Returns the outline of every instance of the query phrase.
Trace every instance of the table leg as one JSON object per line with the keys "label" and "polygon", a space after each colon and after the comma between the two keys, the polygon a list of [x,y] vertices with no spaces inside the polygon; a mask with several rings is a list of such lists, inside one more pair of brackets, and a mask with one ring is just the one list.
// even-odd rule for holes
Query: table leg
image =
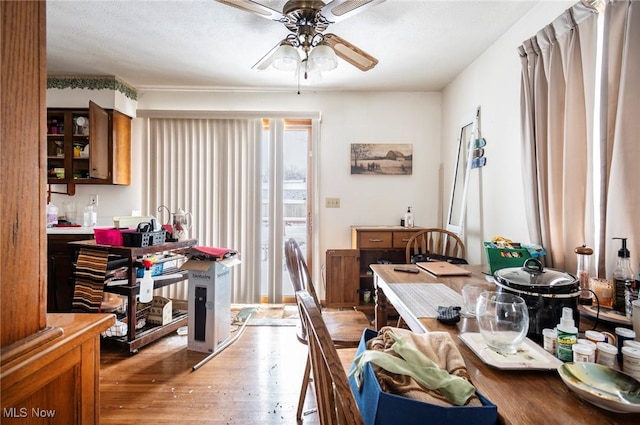
{"label": "table leg", "polygon": [[128,273],[129,285],[131,288],[128,295],[128,315],[127,319],[128,325],[128,331],[127,333],[129,342],[135,340],[136,336],[136,332],[137,320],[136,316],[137,310],[137,295],[134,290],[134,288],[137,284],[137,276],[136,269],[133,265],[132,259],[129,259],[129,269]]}
{"label": "table leg", "polygon": [[375,324],[376,330],[379,330],[383,327],[387,325],[388,318],[387,309],[387,300],[386,296],[382,290],[378,285],[375,285]]}

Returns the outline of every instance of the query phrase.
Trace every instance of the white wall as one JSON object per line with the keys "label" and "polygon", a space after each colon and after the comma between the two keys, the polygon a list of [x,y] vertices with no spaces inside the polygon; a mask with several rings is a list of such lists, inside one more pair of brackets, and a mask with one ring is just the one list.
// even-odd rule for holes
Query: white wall
{"label": "white wall", "polygon": [[48,89],[47,94],[46,103],[47,107],[68,108],[89,108],[89,101],[92,101],[105,109],[115,109],[129,116],[136,117],[137,101],[128,98],[122,93],[116,90],[104,89],[70,89]]}
{"label": "white wall", "polygon": [[[323,263],[326,250],[332,248],[347,248],[351,246],[349,225],[394,225],[399,223],[407,206],[413,206],[416,225],[432,226],[439,225],[439,206],[440,110],[440,93],[361,93],[357,92],[323,93],[304,92],[298,96],[293,88],[290,93],[167,92],[144,92],[139,96],[138,107],[142,110],[209,110],[321,112],[321,133],[319,145],[317,191],[320,202],[319,223],[315,223],[319,238],[318,260]],[[350,174],[350,143],[413,143],[414,163],[412,176],[366,176]],[[340,197],[341,209],[324,209],[325,197]]]}
{"label": "white wall", "polygon": [[466,230],[466,242],[469,260],[473,263],[486,262],[482,242],[499,235],[524,243],[540,243],[529,239],[525,216],[522,178],[521,174],[520,92],[521,65],[517,47],[574,4],[576,1],[543,1],[537,5],[443,90],[442,105],[442,158],[444,167],[445,187],[450,187],[461,119],[469,116],[477,106],[481,106],[481,135],[486,139],[485,156],[488,162],[485,167],[473,170],[470,180]]}
{"label": "white wall", "polygon": [[[314,264],[323,264],[326,250],[332,248],[350,248],[350,225],[398,225],[408,205],[413,207],[415,224],[421,226],[440,226],[441,183],[440,179],[441,93],[415,92],[411,93],[305,92],[298,96],[293,88],[291,93],[272,93],[147,91],[138,93],[138,110],[258,111],[321,112],[321,133],[319,142],[317,196],[320,202],[319,220],[316,226],[319,241]],[[366,176],[350,174],[350,143],[413,143],[413,174],[409,176]],[[85,204],[89,193],[97,193],[100,199],[99,222],[108,226],[112,215],[129,215],[132,209],[140,209],[141,175],[135,161],[141,153],[141,119],[134,119],[132,131],[132,186],[77,186],[77,203]],[[325,197],[338,197],[341,201],[341,209],[324,209]],[[74,93],[72,104],[68,102],[62,106],[78,106],[78,93]],[[65,196],[53,195],[54,203],[61,204]],[[151,214],[155,211],[141,212]]]}

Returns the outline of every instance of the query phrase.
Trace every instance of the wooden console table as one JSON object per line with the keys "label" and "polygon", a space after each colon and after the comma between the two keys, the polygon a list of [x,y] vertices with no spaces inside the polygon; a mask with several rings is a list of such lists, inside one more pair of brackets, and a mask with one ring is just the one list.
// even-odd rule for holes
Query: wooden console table
{"label": "wooden console table", "polygon": [[[164,252],[178,252],[183,251],[197,244],[197,239],[191,239],[175,242],[169,242],[158,245],[143,247],[128,247],[104,245],[97,245],[94,240],[71,242],[69,243],[79,247],[90,247],[94,249],[102,249],[128,259],[128,278],[129,284],[104,287],[105,292],[113,293],[127,297],[127,336],[110,338],[126,347],[131,353],[135,353],[139,348],[152,342],[176,330],[180,327],[187,325],[187,316],[186,305],[184,310],[174,310],[172,321],[162,326],[155,326],[139,331],[136,328],[137,321],[136,316],[138,303],[137,298],[139,294],[140,288],[137,282],[135,263],[137,259],[149,254]],[[186,279],[188,273],[183,271],[179,277],[154,281],[154,289],[174,284]]]}
{"label": "wooden console table", "polygon": [[373,277],[369,265],[381,261],[403,264],[406,262],[405,255],[405,249],[408,241],[415,232],[424,229],[419,227],[407,228],[400,226],[351,226],[351,249],[329,249],[326,253],[326,295],[325,304],[329,307],[357,307],[363,310],[367,303],[363,300],[363,294],[368,290],[373,292]]}

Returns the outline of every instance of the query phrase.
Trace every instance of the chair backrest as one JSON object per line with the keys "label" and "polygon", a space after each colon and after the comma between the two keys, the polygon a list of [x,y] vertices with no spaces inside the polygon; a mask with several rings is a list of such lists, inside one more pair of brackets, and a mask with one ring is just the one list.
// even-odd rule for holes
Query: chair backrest
{"label": "chair backrest", "polygon": [[297,291],[296,297],[301,319],[308,330],[309,361],[310,361],[317,402],[318,413],[321,425],[363,425],[364,423],[351,389],[348,379],[321,313],[312,296],[306,291]]}
{"label": "chair backrest", "polygon": [[295,292],[303,290],[307,291],[312,296],[318,307],[322,307],[317,296],[304,256],[300,247],[296,241],[291,237],[289,240],[285,242],[285,255],[287,267]]}
{"label": "chair backrest", "polygon": [[452,232],[438,228],[429,228],[417,232],[408,240],[406,247],[406,263],[410,263],[413,256],[419,254],[433,254],[466,259],[466,249],[464,243],[459,236]]}

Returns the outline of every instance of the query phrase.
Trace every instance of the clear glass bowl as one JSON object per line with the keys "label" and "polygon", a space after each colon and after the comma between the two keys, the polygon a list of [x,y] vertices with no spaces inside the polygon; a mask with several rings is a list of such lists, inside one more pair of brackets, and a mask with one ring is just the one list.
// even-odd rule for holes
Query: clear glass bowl
{"label": "clear glass bowl", "polygon": [[479,329],[484,340],[490,348],[498,352],[508,354],[515,353],[527,334],[529,326],[528,308],[523,298],[509,293],[485,291],[478,296],[476,308],[476,316]]}

